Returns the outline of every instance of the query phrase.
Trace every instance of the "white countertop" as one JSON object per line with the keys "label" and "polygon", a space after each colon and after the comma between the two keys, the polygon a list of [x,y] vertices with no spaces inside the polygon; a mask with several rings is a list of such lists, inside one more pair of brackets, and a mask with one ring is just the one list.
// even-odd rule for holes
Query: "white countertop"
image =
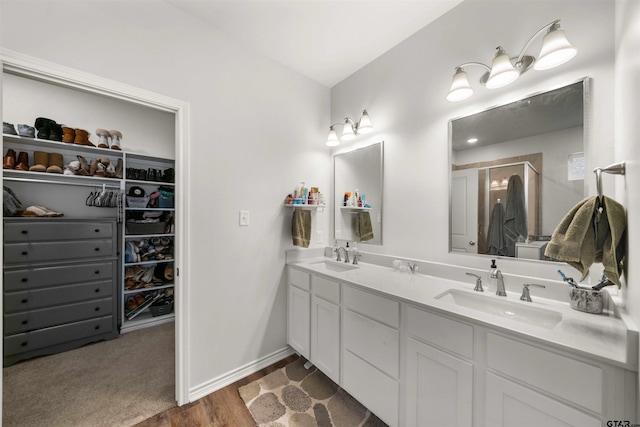
{"label": "white countertop", "polygon": [[[320,261],[336,263],[331,259],[324,256],[287,263],[296,268],[335,279],[342,283],[354,285],[379,292],[412,304],[451,315],[483,325],[522,335],[540,342],[566,350],[578,352],[636,372],[638,363],[638,330],[626,313],[620,310],[610,301],[613,310],[606,314],[590,314],[572,309],[569,305],[568,295],[566,302],[537,297],[533,288],[531,293],[533,302],[520,301],[520,293],[507,292],[507,297],[496,296],[495,291],[473,292],[474,282],[463,282],[417,273],[413,275],[395,271],[391,268],[362,262],[352,270],[336,272],[325,267]],[[435,298],[451,289],[465,291],[477,296],[554,311],[562,315],[562,320],[552,328],[531,324],[518,320],[514,320],[479,310],[469,308]]]}

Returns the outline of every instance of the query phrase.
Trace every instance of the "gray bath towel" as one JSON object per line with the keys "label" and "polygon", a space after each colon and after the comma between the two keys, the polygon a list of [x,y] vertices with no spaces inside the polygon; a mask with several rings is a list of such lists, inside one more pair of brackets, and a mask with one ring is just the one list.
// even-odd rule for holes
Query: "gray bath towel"
{"label": "gray bath towel", "polygon": [[507,189],[507,199],[505,211],[504,229],[504,233],[508,248],[508,256],[515,256],[515,242],[518,241],[518,237],[525,239],[528,237],[527,215],[524,192],[524,187],[520,176],[516,175],[512,175],[509,179]]}
{"label": "gray bath towel", "polygon": [[292,236],[294,245],[308,248],[311,240],[311,211],[295,208],[293,213],[292,222]]}
{"label": "gray bath towel", "polygon": [[355,228],[356,236],[360,238],[360,241],[366,241],[371,240],[374,236],[369,212],[364,211],[358,213],[356,219],[356,226]]}
{"label": "gray bath towel", "polygon": [[545,249],[545,256],[568,263],[582,273],[582,280],[588,275],[590,266],[595,262],[602,262],[606,277],[620,287],[620,279],[626,254],[625,232],[626,228],[626,214],[623,206],[608,197],[603,197],[602,203],[595,197],[591,197],[580,202],[567,213],[554,232],[551,240]]}
{"label": "gray bath towel", "polygon": [[507,255],[507,245],[504,234],[504,219],[505,211],[503,205],[500,203],[496,203],[491,213],[487,237],[486,246],[487,248],[486,253],[494,255]]}

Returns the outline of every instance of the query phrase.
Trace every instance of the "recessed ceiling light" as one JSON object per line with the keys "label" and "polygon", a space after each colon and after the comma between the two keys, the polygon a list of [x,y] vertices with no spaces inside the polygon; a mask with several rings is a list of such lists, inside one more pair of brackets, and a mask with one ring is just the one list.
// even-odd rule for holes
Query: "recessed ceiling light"
{"label": "recessed ceiling light", "polygon": [[478,140],[478,138],[471,138],[466,141],[469,143],[476,143]]}

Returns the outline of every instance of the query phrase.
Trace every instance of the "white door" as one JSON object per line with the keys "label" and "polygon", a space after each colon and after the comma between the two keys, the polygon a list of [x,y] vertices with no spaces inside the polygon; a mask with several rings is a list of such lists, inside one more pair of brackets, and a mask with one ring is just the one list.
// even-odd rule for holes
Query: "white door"
{"label": "white door", "polygon": [[336,383],[340,383],[340,310],[339,306],[312,295],[311,324],[311,362]]}
{"label": "white door", "polygon": [[419,341],[409,338],[407,344],[406,385],[405,402],[405,415],[406,425],[414,427],[429,426],[472,426],[473,372],[473,364],[469,362],[448,354]]}
{"label": "white door", "polygon": [[309,359],[310,353],[310,293],[294,286],[289,286],[288,315],[288,344],[304,357]]}
{"label": "white door", "polygon": [[478,171],[475,169],[465,169],[452,172],[451,197],[451,251],[458,252],[477,253],[478,219]]}
{"label": "white door", "polygon": [[486,418],[485,425],[489,426],[520,427],[565,427],[569,426],[594,427],[604,425],[601,420],[563,404],[558,401],[515,383],[507,380],[491,373],[487,373],[486,398]]}

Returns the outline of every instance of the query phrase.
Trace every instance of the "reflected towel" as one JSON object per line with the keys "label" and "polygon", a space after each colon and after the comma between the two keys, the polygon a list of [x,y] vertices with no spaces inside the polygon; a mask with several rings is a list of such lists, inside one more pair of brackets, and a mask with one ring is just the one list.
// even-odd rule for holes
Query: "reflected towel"
{"label": "reflected towel", "polygon": [[292,236],[294,245],[308,248],[311,240],[311,211],[295,208],[293,213],[292,222]]}
{"label": "reflected towel", "polygon": [[356,236],[359,237],[360,241],[366,241],[371,240],[374,236],[369,212],[364,211],[358,213],[356,217],[356,226],[355,228]]}
{"label": "reflected towel", "polygon": [[497,255],[507,255],[507,243],[504,234],[504,219],[505,211],[503,205],[500,203],[496,203],[491,213],[486,244],[488,254]]}
{"label": "reflected towel", "polygon": [[626,255],[626,244],[624,239],[626,228],[626,214],[623,206],[608,197],[603,197],[602,204],[597,197],[591,197],[580,202],[569,211],[555,230],[550,241],[545,250],[545,256],[565,262],[580,271],[582,275],[582,280],[588,275],[590,266],[595,262],[602,262],[605,276],[620,288],[620,276],[623,270],[623,265]]}
{"label": "reflected towel", "polygon": [[516,175],[512,175],[509,179],[507,189],[507,199],[505,211],[504,228],[504,234],[508,248],[508,256],[515,256],[515,242],[518,241],[518,237],[525,239],[528,237],[527,214],[524,193],[524,187],[520,176]]}

